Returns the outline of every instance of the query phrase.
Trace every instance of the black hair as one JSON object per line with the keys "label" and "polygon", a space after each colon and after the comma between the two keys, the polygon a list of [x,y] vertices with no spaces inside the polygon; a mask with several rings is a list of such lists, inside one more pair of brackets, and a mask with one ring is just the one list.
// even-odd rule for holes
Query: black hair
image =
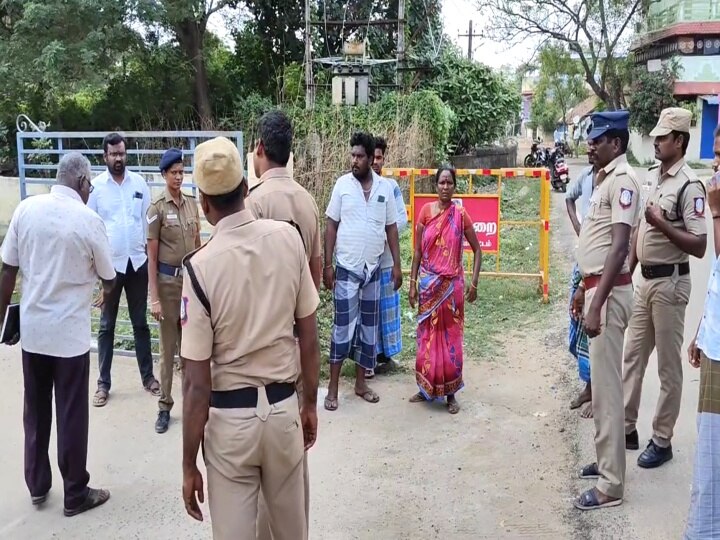
{"label": "black hair", "polygon": [[686,132],[674,130],[671,133],[675,141],[681,136],[683,137],[682,152],[683,156],[686,155],[690,140],[690,136],[689,132]]}
{"label": "black hair", "polygon": [[350,147],[360,146],[364,148],[369,159],[372,160],[374,156],[375,142],[374,138],[370,134],[363,132],[357,132],[352,135],[350,142]]}
{"label": "black hair", "polygon": [[720,126],[719,124],[715,130],[714,135],[715,139],[716,138],[720,137]]}
{"label": "black hair", "polygon": [[208,195],[203,193],[204,198],[205,197],[215,210],[222,212],[226,212],[234,210],[243,200],[243,192],[244,178],[243,181],[232,191],[228,193],[220,195]]}
{"label": "black hair", "polygon": [[292,147],[293,133],[292,125],[289,118],[281,111],[277,110],[273,110],[263,115],[258,122],[258,131],[267,156],[270,161],[284,167],[288,163]]}
{"label": "black hair", "polygon": [[457,186],[456,171],[454,168],[448,165],[443,165],[437,169],[435,177],[435,184],[438,185],[441,174],[446,171],[450,172],[452,177],[454,186]]}
{"label": "black hair", "polygon": [[629,131],[626,129],[610,129],[604,133],[602,137],[605,137],[607,141],[611,141],[611,140],[616,138],[620,139],[621,145],[621,152],[626,153],[628,148],[629,142]]}
{"label": "black hair", "polygon": [[387,144],[386,140],[382,137],[376,137],[375,140],[375,150],[380,149],[384,157],[385,153],[386,155],[387,148]]}
{"label": "black hair", "polygon": [[106,154],[108,150],[108,146],[113,145],[113,146],[122,143],[127,147],[126,141],[124,137],[118,133],[110,133],[104,137],[103,142],[103,150]]}

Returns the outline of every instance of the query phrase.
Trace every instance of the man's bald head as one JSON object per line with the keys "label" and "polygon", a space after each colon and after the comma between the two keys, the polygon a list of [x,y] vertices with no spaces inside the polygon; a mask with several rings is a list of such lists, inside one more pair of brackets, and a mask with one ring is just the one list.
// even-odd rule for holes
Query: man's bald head
{"label": "man's bald head", "polygon": [[86,204],[91,190],[91,165],[89,161],[85,156],[78,152],[69,152],[61,157],[58,166],[56,180],[58,184],[68,187],[77,192]]}

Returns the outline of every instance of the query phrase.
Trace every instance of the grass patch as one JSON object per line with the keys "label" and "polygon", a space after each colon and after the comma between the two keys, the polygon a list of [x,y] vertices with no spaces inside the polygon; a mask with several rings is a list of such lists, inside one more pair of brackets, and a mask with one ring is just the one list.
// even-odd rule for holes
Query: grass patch
{"label": "grass patch", "polygon": [[[465,305],[465,358],[479,360],[494,360],[501,351],[501,346],[508,336],[540,322],[549,314],[555,300],[565,301],[564,277],[557,266],[553,267],[551,260],[550,304],[542,304],[538,278],[498,278],[481,275],[476,303]],[[532,273],[539,272],[539,227],[505,225],[500,228],[500,257],[488,254],[483,255],[483,271],[494,271]],[[513,179],[502,181],[502,220],[539,220],[540,181],[533,179]],[[415,314],[408,305],[408,292],[409,276],[405,275],[401,295],[403,350],[397,358],[404,371],[413,371],[416,347],[415,334],[416,329]],[[318,316],[321,355],[322,377],[328,377],[328,361],[333,314],[332,294],[323,288]],[[401,234],[401,254],[404,268],[410,269],[412,255],[410,230]],[[120,321],[129,319],[126,310],[121,307],[115,335],[132,335],[131,325]],[[493,192],[496,188],[495,180],[474,181],[475,191]],[[132,349],[133,341],[117,338],[116,349]],[[355,364],[347,361],[343,367],[343,375],[354,376]],[[157,327],[148,315],[153,340],[158,338]],[[97,331],[98,321],[93,320],[93,330]],[[158,353],[158,344],[153,342],[153,351]],[[93,310],[93,316],[99,317],[98,310]]]}

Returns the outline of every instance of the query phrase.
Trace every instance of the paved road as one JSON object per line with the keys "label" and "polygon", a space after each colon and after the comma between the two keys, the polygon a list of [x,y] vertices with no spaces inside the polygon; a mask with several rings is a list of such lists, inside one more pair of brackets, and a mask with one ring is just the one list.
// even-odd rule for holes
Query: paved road
{"label": "paved road", "polygon": [[[681,537],[688,511],[695,443],[695,416],[697,405],[699,371],[690,366],[683,355],[684,377],[682,407],[673,442],[674,460],[657,470],[642,470],[635,463],[640,451],[627,453],[627,484],[625,504],[619,508],[595,512],[582,517],[588,533],[586,538],[669,539],[676,539]],[[686,316],[685,329],[685,349],[694,335],[703,310],[707,282],[714,254],[711,217],[707,217],[709,233],[706,256],[701,260],[691,259],[692,293]],[[644,383],[638,426],[642,449],[652,434],[652,421],[660,387],[655,353],[650,360]],[[581,422],[579,436],[581,454],[587,463],[594,461],[594,448],[592,444],[593,422]],[[580,169],[580,162],[572,161],[571,173],[574,177]],[[710,176],[710,171],[700,171],[700,177]],[[621,525],[624,529],[622,536],[617,536]],[[556,194],[554,203],[563,202],[557,200],[561,195]],[[577,487],[582,488],[585,484],[578,482]]]}

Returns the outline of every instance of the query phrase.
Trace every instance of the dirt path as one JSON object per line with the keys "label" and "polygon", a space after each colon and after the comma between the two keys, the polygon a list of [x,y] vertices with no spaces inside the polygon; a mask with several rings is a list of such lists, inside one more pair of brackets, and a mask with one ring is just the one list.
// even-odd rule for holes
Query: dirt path
{"label": "dirt path", "polygon": [[[411,374],[379,379],[372,385],[381,395],[381,403],[372,406],[355,397],[347,381],[341,386],[340,409],[332,414],[321,409],[319,443],[310,453],[312,515],[311,538],[323,540],[446,539],[458,540],[538,538],[559,539],[585,538],[585,524],[570,507],[571,496],[580,488],[571,479],[578,462],[577,417],[566,409],[572,389],[576,388],[576,371],[566,352],[565,306],[549,306],[544,328],[518,328],[515,335],[508,336],[503,352],[491,362],[466,361],[465,374],[467,387],[458,396],[464,410],[453,418],[444,407],[408,403],[407,398],[416,391]],[[61,516],[60,478],[56,474],[52,496],[43,511],[35,511],[29,504],[22,474],[22,377],[19,350],[1,348],[0,365],[6,391],[0,393],[0,429],[5,436],[0,448],[0,499],[8,502],[0,507],[0,537],[18,539],[70,538],[80,540],[111,532],[112,539],[186,539],[210,537],[209,523],[196,524],[184,514],[180,497],[180,443],[179,402],[169,432],[161,437],[152,432],[156,403],[140,389],[134,361],[118,358],[114,369],[114,393],[106,409],[92,409],[89,466],[93,484],[112,489],[113,498],[104,508],[70,520]],[[557,226],[553,232],[554,264],[567,265],[567,233]],[[562,223],[562,198],[553,196],[555,223]],[[552,285],[565,289],[564,281]]]}

